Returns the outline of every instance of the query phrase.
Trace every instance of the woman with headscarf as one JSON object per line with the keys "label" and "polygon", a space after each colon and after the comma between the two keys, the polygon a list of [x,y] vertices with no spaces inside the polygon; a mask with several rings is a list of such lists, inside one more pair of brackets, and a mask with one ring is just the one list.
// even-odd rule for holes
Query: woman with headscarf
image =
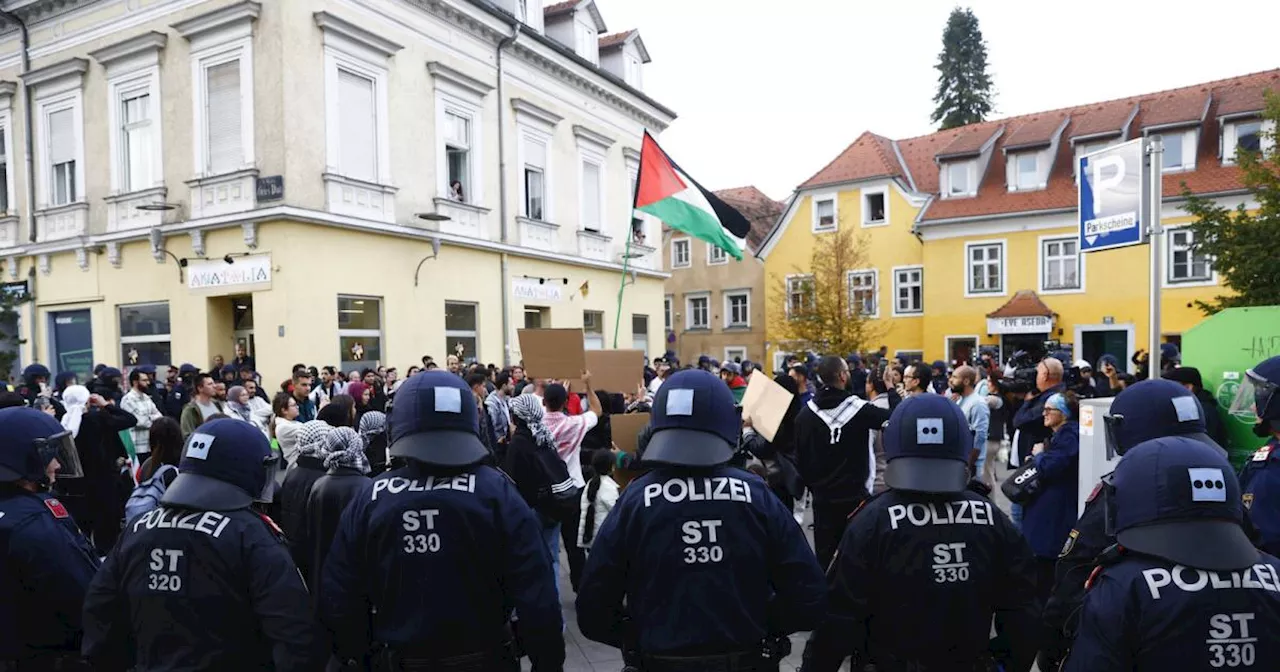
{"label": "woman with headscarf", "polygon": [[305,535],[307,503],[313,484],[328,471],[323,461],[327,454],[326,436],[335,429],[321,420],[313,420],[302,424],[298,431],[296,460],[288,469],[275,499],[280,505],[280,526],[285,535],[292,556],[309,585],[313,585],[309,566],[305,564],[309,557],[309,551],[301,541]]}
{"label": "woman with headscarf", "polygon": [[365,454],[371,468],[371,474],[375,476],[389,469],[390,460],[387,452],[386,415],[378,411],[370,411],[360,418],[358,432],[365,445]]}
{"label": "woman with headscarf", "polygon": [[510,403],[514,432],[508,447],[503,469],[511,477],[524,500],[538,513],[542,526],[543,539],[551,555],[555,572],[558,577],[559,565],[560,528],[562,520],[579,514],[579,496],[581,489],[576,487],[565,463],[560,457],[554,440],[544,421],[544,410],[541,400],[531,394],[521,394],[512,399]]}
{"label": "woman with headscarf", "polygon": [[233,418],[239,419],[253,424],[252,412],[248,404],[249,399],[246,389],[242,386],[236,385],[227,390],[227,415]]}
{"label": "woman with headscarf", "polygon": [[91,536],[96,547],[104,555],[111,549],[120,532],[126,496],[121,485],[121,467],[127,464],[128,457],[118,433],[133,427],[138,421],[132,414],[117,407],[113,401],[91,393],[85,386],[73,385],[64,390],[63,402],[66,409],[61,425],[72,434],[84,473],[82,478],[60,481],[67,496],[63,500],[86,536]]}
{"label": "woman with headscarf", "polygon": [[[304,536],[299,544],[308,555],[307,564],[312,577],[322,576],[323,563],[328,552],[344,509],[369,480],[370,465],[366,459],[364,441],[356,430],[344,426],[335,428],[324,439],[326,454],[323,460],[327,470],[312,486],[306,506]],[[311,583],[314,605],[318,594],[319,580]]]}
{"label": "woman with headscarf", "polygon": [[371,409],[370,404],[374,391],[372,387],[360,381],[350,382],[347,388],[347,394],[354,399],[357,419],[362,416]]}

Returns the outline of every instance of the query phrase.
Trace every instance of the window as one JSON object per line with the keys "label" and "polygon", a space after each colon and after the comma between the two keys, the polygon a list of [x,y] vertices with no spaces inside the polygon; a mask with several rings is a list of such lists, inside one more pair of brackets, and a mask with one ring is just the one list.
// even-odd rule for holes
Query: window
{"label": "window", "polygon": [[716,245],[711,243],[707,243],[707,265],[718,265],[727,263],[727,254],[723,249]]}
{"label": "window", "polygon": [[169,365],[172,361],[170,343],[170,317],[168,302],[144,303],[143,304],[121,305],[118,309],[120,331],[121,357],[120,361],[130,368],[142,365]]}
{"label": "window", "polygon": [[687,297],[687,305],[686,330],[701,329],[709,329],[709,296],[705,295]]}
{"label": "window", "polygon": [[1209,256],[1197,254],[1193,251],[1194,235],[1192,231],[1185,229],[1173,229],[1168,231],[1169,249],[1169,261],[1168,282],[1173,283],[1198,282],[1207,282],[1212,280],[1212,269]]}
{"label": "window", "polygon": [[1014,160],[1016,170],[1015,189],[1020,190],[1036,189],[1040,187],[1040,181],[1038,163],[1038,152],[1023,152],[1015,155]]}
{"label": "window", "polygon": [[[1235,144],[1236,148],[1254,152],[1260,151],[1261,147],[1261,137],[1262,125],[1261,121],[1251,121],[1234,125],[1235,137]],[[1231,158],[1234,159],[1234,151]]]}
{"label": "window", "polygon": [[887,220],[887,190],[883,189],[877,191],[863,190],[863,225],[869,225],[885,224]]}
{"label": "window", "polygon": [[809,275],[799,275],[786,278],[786,312],[788,319],[797,316],[815,308],[815,300],[813,282],[813,277]]}
{"label": "window", "polygon": [[584,230],[598,233],[602,231],[602,214],[603,210],[602,199],[603,192],[602,185],[602,169],[600,165],[591,161],[583,161],[582,168],[582,226]]}
{"label": "window", "polygon": [[814,207],[815,211],[814,216],[813,231],[828,231],[836,229],[836,207],[834,198],[825,198],[827,199],[816,200]]}
{"label": "window", "polygon": [[8,137],[9,124],[7,115],[4,119],[4,125],[0,129],[0,214],[5,214],[9,212],[10,208],[8,184],[9,185]]}
{"label": "window", "polygon": [[49,204],[54,206],[67,204],[77,200],[77,165],[75,112],[73,108],[68,107],[47,113],[48,136],[47,140],[49,171]]}
{"label": "window", "polygon": [[851,313],[856,309],[860,315],[870,317],[876,316],[878,311],[877,302],[877,274],[875,270],[856,270],[847,272],[848,298]]}
{"label": "window", "polygon": [[522,139],[523,162],[524,216],[530,219],[544,221],[548,219],[546,211],[546,186],[547,142],[540,137],[536,138],[526,134]]}
{"label": "window", "polygon": [[527,0],[516,0],[516,17],[521,23],[527,22],[528,10],[528,4]]}
{"label": "window", "polygon": [[745,291],[725,292],[725,328],[750,328],[750,291]]}
{"label": "window", "polygon": [[918,314],[923,312],[923,267],[907,267],[895,269],[894,276],[894,287],[895,297],[894,310],[895,314]]}
{"label": "window", "polygon": [[1197,131],[1192,131],[1166,133],[1162,135],[1163,147],[1162,170],[1168,172],[1194,169],[1195,162]]}
{"label": "window", "polygon": [[121,92],[119,101],[120,145],[120,187],[128,192],[139,191],[153,186],[153,175],[152,170],[154,157],[152,146],[154,136],[152,98],[148,88],[142,87]]}
{"label": "window", "polygon": [[550,312],[549,308],[532,306],[526,306],[524,310],[524,329],[542,329],[545,325],[550,326]]}
{"label": "window", "polygon": [[664,329],[668,332],[672,330],[673,318],[672,314],[673,298],[670,294],[664,297]]}
{"label": "window", "polygon": [[93,346],[93,339],[90,308],[76,310],[48,312],[48,328],[49,348],[52,354],[50,367],[54,373],[74,372],[82,382],[91,379],[95,360]]}
{"label": "window", "polygon": [[462,360],[468,363],[478,361],[478,305],[473,303],[445,302],[445,327],[446,353],[456,355]]}
{"label": "window", "polygon": [[724,361],[740,363],[747,360],[748,356],[747,348],[738,346],[726,346],[724,353]]}
{"label": "window", "polygon": [[971,184],[971,172],[974,165],[972,161],[955,161],[947,163],[948,194],[952,196],[965,196],[974,194]]}
{"label": "window", "polygon": [[345,176],[368,182],[379,182],[378,159],[378,146],[377,84],[374,79],[340,67],[337,73],[338,84],[339,148],[338,166],[341,173]]}
{"label": "window", "polygon": [[381,299],[369,297],[338,296],[338,321],[339,355],[343,372],[378,366],[382,360],[382,342]]}
{"label": "window", "polygon": [[1078,240],[1074,238],[1059,239],[1042,241],[1043,271],[1041,291],[1081,289],[1080,264],[1081,260],[1078,250]]}
{"label": "window", "polygon": [[238,59],[210,66],[205,71],[206,113],[205,143],[208,153],[206,169],[209,174],[222,174],[240,169],[245,162],[242,140],[243,136],[241,98],[241,64]]}
{"label": "window", "polygon": [[677,239],[672,241],[672,247],[671,260],[672,268],[685,268],[689,267],[691,263],[690,246],[691,244],[689,239]]}
{"label": "window", "polygon": [[644,351],[646,359],[649,355],[648,340],[648,315],[632,314],[632,349]]}
{"label": "window", "polygon": [[1003,293],[1003,243],[968,243],[966,249],[968,271],[967,294],[996,294]]}
{"label": "window", "polygon": [[583,318],[584,347],[589,350],[596,350],[604,348],[604,313],[600,311],[584,311]]}
{"label": "window", "polygon": [[1075,145],[1075,151],[1073,165],[1073,173],[1078,181],[1079,160],[1085,155],[1099,151],[1115,144],[1113,141],[1098,141],[1100,142],[1082,143]]}
{"label": "window", "polygon": [[454,110],[447,110],[445,116],[445,147],[448,187],[447,195],[450,199],[462,202],[470,202],[472,185],[470,156],[472,140],[472,119]]}

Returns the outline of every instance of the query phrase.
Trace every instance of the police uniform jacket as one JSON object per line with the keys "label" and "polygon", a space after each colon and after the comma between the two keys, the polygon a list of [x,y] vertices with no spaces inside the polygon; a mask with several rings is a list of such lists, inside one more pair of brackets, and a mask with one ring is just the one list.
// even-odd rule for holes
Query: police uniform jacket
{"label": "police uniform jacket", "polygon": [[1084,586],[1095,566],[1095,561],[1099,555],[1116,543],[1115,537],[1107,534],[1106,523],[1105,489],[1110,487],[1108,475],[1098,484],[1087,498],[1083,512],[1063,543],[1055,568],[1054,585],[1043,611],[1043,622],[1046,636],[1044,646],[1050,660],[1058,660],[1064,655],[1077,629],[1079,607],[1084,596]]}
{"label": "police uniform jacket", "polygon": [[[724,466],[705,469],[664,468],[651,471],[630,483],[598,532],[589,556],[576,602],[578,624],[583,636],[618,648],[630,643],[646,655],[708,655],[755,651],[764,637],[813,629],[826,604],[826,588],[820,567],[796,520],[760,477],[742,470]],[[624,626],[624,599],[631,624]],[[629,632],[639,636],[633,643],[628,642]]]}
{"label": "police uniform jacket", "polygon": [[306,520],[303,529],[305,537],[299,545],[305,545],[306,563],[311,571],[313,587],[318,587],[324,560],[328,553],[342,514],[346,507],[370,481],[360,470],[348,467],[333,467],[313,484],[306,510]]}
{"label": "police uniform jacket", "polygon": [[509,642],[508,620],[510,608],[516,609],[524,649],[536,663],[552,668],[564,662],[561,610],[549,556],[541,535],[541,525],[505,474],[487,465],[439,473],[413,461],[406,467],[385,473],[364,486],[344,512],[324,567],[319,595],[321,621],[328,629],[340,660],[359,659],[377,642],[410,657],[444,657],[495,651]]}
{"label": "police uniform jacket", "polygon": [[280,503],[280,526],[287,540],[288,546],[293,558],[304,577],[310,583],[314,582],[308,562],[310,551],[305,542],[307,522],[307,505],[314,482],[327,473],[322,459],[314,456],[299,456],[294,465],[288,469],[275,499]]}
{"label": "police uniform jacket", "polygon": [[1274,438],[1257,451],[1241,470],[1239,478],[1243,500],[1249,518],[1260,534],[1261,540],[1260,547],[1268,553],[1274,555],[1280,554],[1280,439]]}
{"label": "police uniform jacket", "polygon": [[0,661],[19,660],[52,653],[77,651],[81,627],[81,612],[85,593],[98,567],[98,560],[64,506],[50,495],[33,493],[5,484],[0,486]]}
{"label": "police uniform jacket", "polygon": [[873,663],[886,670],[902,669],[909,662],[920,672],[947,672],[972,669],[987,653],[992,615],[998,615],[1015,650],[1009,670],[1026,670],[1030,665],[1039,636],[1033,554],[1007,516],[987,499],[971,491],[950,495],[927,495],[890,490],[870,500],[851,518],[828,576],[830,584],[830,607],[826,621],[814,636],[812,669],[819,672],[838,669],[844,656],[853,654],[861,664]]}
{"label": "police uniform jacket", "polygon": [[1280,670],[1280,640],[1273,636],[1280,624],[1280,560],[1260,552],[1258,562],[1246,569],[1230,572],[1211,572],[1178,566],[1164,560],[1131,555],[1106,568],[1092,580],[1083,604],[1079,634],[1063,669],[1067,672],[1157,672],[1225,669]]}
{"label": "police uniform jacket", "polygon": [[96,670],[192,670],[321,670],[327,657],[311,611],[306,588],[273,523],[248,509],[223,512],[209,512],[161,506],[130,521],[91,586],[84,605],[85,633],[83,652]]}

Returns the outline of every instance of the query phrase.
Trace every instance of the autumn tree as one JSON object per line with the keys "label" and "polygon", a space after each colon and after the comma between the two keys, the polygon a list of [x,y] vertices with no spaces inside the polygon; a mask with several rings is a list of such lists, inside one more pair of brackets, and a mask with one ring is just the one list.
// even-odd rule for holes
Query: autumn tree
{"label": "autumn tree", "polygon": [[1188,226],[1193,234],[1192,252],[1209,257],[1224,286],[1232,290],[1233,294],[1216,296],[1213,303],[1197,301],[1199,308],[1209,315],[1225,308],[1280,305],[1280,264],[1276,263],[1276,241],[1280,241],[1280,131],[1280,94],[1268,91],[1266,95],[1266,109],[1262,118],[1271,124],[1263,123],[1256,138],[1240,142],[1234,157],[1242,172],[1242,179],[1257,207],[1251,210],[1243,203],[1234,209],[1221,206],[1211,198],[1193,195],[1183,182],[1183,193],[1187,200],[1183,208],[1197,219]]}
{"label": "autumn tree", "polygon": [[845,355],[863,351],[880,338],[882,330],[871,321],[867,307],[874,313],[874,303],[867,305],[865,301],[875,302],[875,293],[864,294],[857,291],[849,271],[869,267],[866,255],[867,242],[851,226],[840,226],[836,231],[818,235],[807,268],[795,267],[787,275],[772,278],[773,305],[783,306],[783,310],[770,313],[770,331],[776,335],[778,348],[790,352],[809,352],[837,355]]}
{"label": "autumn tree", "polygon": [[951,12],[943,34],[943,48],[934,67],[939,73],[937,90],[933,100],[936,107],[930,119],[934,122],[941,122],[941,131],[983,121],[993,110],[993,82],[987,71],[987,51],[977,18],[970,9],[957,8]]}

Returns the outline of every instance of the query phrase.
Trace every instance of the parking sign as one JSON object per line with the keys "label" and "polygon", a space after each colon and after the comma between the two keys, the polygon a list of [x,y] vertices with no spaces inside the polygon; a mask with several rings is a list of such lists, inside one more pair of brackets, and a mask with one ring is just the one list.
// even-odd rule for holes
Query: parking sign
{"label": "parking sign", "polygon": [[1079,197],[1078,202],[1080,251],[1089,252],[1146,243],[1143,218],[1143,198],[1145,191],[1144,139],[1137,139],[1082,156],[1079,160]]}

